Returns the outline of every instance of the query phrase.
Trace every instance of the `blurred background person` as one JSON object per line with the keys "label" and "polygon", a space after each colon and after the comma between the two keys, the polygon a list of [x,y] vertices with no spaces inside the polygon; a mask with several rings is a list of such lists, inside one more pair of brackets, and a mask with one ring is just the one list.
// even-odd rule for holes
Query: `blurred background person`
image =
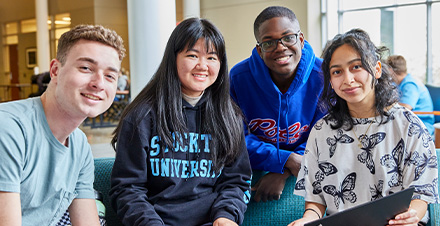
{"label": "blurred background person", "polygon": [[[419,111],[428,112],[433,111],[433,103],[430,95],[428,90],[425,85],[421,82],[417,80],[410,74],[407,71],[406,61],[404,57],[400,55],[393,55],[387,58],[387,64],[391,66],[395,74],[395,80],[400,92],[400,97],[399,104],[413,111]],[[417,116],[423,121],[432,137],[434,134],[434,115],[420,114]]]}
{"label": "blurred background person", "polygon": [[[128,75],[128,71],[124,68],[122,68],[120,72],[120,76],[118,78],[117,87],[118,91],[124,91],[129,90],[130,81]],[[124,99],[125,97],[125,95],[121,94],[117,94],[115,98],[116,101],[119,101]]]}

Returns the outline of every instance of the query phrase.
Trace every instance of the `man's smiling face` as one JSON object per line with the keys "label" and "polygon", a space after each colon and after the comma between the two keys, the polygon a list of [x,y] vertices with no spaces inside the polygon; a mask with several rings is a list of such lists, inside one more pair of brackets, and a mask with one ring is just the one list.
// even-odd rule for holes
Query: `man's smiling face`
{"label": "man's smiling face", "polygon": [[297,66],[301,58],[302,48],[304,45],[304,38],[302,33],[300,33],[300,27],[297,21],[292,21],[286,17],[274,17],[262,23],[259,28],[258,42],[260,43],[268,40],[279,39],[287,35],[291,35],[298,34],[296,44],[289,47],[284,46],[281,42],[278,42],[276,49],[270,52],[263,52],[260,46],[257,45],[257,51],[269,69],[272,76],[280,76],[285,78],[294,76]]}

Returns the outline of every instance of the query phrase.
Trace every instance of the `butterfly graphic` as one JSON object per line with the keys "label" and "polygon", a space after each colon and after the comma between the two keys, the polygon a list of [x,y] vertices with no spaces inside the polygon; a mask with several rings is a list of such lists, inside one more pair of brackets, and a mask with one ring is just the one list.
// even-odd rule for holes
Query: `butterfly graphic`
{"label": "butterfly graphic", "polygon": [[381,156],[380,162],[381,164],[389,169],[388,174],[392,174],[391,180],[387,182],[389,186],[392,187],[400,186],[402,183],[403,173],[403,169],[401,169],[402,164],[400,163],[404,160],[405,148],[403,139],[400,139],[400,140],[394,149],[392,150],[392,154],[387,154],[382,157]]}
{"label": "butterfly graphic", "polygon": [[337,134],[338,135],[334,135],[334,138],[330,137],[327,138],[327,144],[330,145],[329,149],[330,155],[330,159],[334,154],[336,149],[337,143],[351,143],[355,140],[354,139],[346,134],[343,134],[343,133],[342,129],[338,129]]}
{"label": "butterfly graphic", "polygon": [[331,185],[327,185],[323,187],[324,192],[333,196],[334,197],[334,201],[336,208],[340,209],[338,208],[341,200],[344,204],[346,200],[352,203],[356,202],[357,198],[356,194],[352,191],[355,188],[356,174],[355,172],[352,173],[346,176],[341,185],[339,191],[335,186]]}
{"label": "butterfly graphic", "polygon": [[313,189],[312,193],[316,195],[321,193],[322,191],[321,181],[314,181],[312,184]]}
{"label": "butterfly graphic", "polygon": [[304,155],[309,153],[310,152],[309,149],[305,149],[304,151]]}
{"label": "butterfly graphic", "polygon": [[[410,154],[412,153],[407,153],[405,158],[404,161],[405,165],[408,164],[414,164],[411,159],[415,158]],[[415,155],[417,152],[414,152]]]}
{"label": "butterfly graphic", "polygon": [[318,164],[318,168],[321,169],[316,173],[315,178],[316,179],[319,181],[322,181],[324,178],[324,176],[328,176],[334,174],[338,172],[337,168],[331,163],[327,162],[322,162]]}
{"label": "butterfly graphic", "polygon": [[308,173],[308,170],[306,166],[304,166],[304,177],[296,182],[295,186],[295,190],[305,190],[305,177]]}
{"label": "butterfly graphic", "polygon": [[327,176],[334,174],[338,172],[337,168],[331,163],[327,162],[322,162],[318,164],[318,168],[320,169],[315,175],[315,179],[317,180],[312,183],[313,189],[313,194],[319,194],[322,192],[321,183],[324,179],[326,175]]}
{"label": "butterfly graphic", "polygon": [[423,153],[423,155],[419,155],[419,153],[417,152],[413,154],[413,155],[409,161],[409,163],[413,164],[416,166],[415,171],[415,176],[414,180],[418,180],[423,173],[425,172],[426,168],[432,168],[436,169],[438,167],[437,158],[435,155],[431,155],[429,158],[426,154],[427,153]]}
{"label": "butterfly graphic", "polygon": [[363,124],[367,124],[371,123],[371,120],[367,118],[355,118],[357,119],[353,119],[353,123],[354,125]]}
{"label": "butterfly graphic", "polygon": [[314,127],[316,130],[321,130],[322,128],[322,126],[324,122],[324,120],[320,120],[317,122],[316,123]]}
{"label": "butterfly graphic", "polygon": [[304,176],[307,175],[308,175],[308,170],[307,166],[304,166]]}
{"label": "butterfly graphic", "polygon": [[295,187],[294,189],[297,190],[305,190],[305,178],[303,178],[301,179],[296,182]]}
{"label": "butterfly graphic", "polygon": [[[438,178],[435,178],[431,184],[417,185],[411,186],[415,188],[415,193],[417,193],[435,198],[436,202],[440,201],[439,200],[438,195]],[[419,198],[420,200],[420,197],[416,197]]]}
{"label": "butterfly graphic", "polygon": [[362,151],[362,153],[358,155],[358,159],[361,163],[365,163],[367,167],[373,175],[374,173],[375,175],[375,165],[373,160],[372,149],[379,143],[383,141],[386,135],[386,134],[382,132],[378,132],[368,137],[368,135],[364,134],[360,135],[359,138],[360,143],[361,141],[363,153]]}
{"label": "butterfly graphic", "polygon": [[370,192],[372,196],[371,201],[373,201],[379,199],[383,197],[382,193],[383,189],[383,182],[384,182],[383,180],[379,180],[378,185],[374,184],[374,187],[371,187],[370,185]]}
{"label": "butterfly graphic", "polygon": [[422,137],[423,145],[425,148],[429,147],[429,141],[432,141],[432,138],[428,130],[422,126],[420,119],[416,116],[408,111],[403,112],[404,115],[410,123],[408,134],[410,136],[417,135],[417,136],[419,140],[421,136]]}

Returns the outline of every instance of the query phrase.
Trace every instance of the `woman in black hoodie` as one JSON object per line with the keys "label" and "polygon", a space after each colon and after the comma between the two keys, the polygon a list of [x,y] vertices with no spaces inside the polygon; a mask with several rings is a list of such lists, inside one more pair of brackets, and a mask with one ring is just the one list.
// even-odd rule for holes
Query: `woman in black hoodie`
{"label": "woman in black hoodie", "polygon": [[231,99],[229,93],[229,80],[224,40],[218,29],[210,22],[204,19],[192,18],[183,21],[175,28],[168,41],[162,61],[153,78],[125,110],[119,124],[114,133],[112,144],[116,151],[116,158],[112,173],[110,194],[113,207],[125,225],[236,225],[242,223],[249,196],[251,169],[244,141],[243,122],[240,110]]}

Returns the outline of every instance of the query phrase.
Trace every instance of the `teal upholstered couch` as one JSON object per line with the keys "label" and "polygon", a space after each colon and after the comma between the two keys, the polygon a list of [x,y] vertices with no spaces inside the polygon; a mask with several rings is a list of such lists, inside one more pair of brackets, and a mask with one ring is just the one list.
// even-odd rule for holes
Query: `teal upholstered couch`
{"label": "teal upholstered couch", "polygon": [[[260,225],[265,226],[272,225],[276,226],[280,225],[285,226],[292,221],[301,217],[304,209],[304,198],[294,195],[293,194],[295,180],[291,178],[286,182],[286,187],[279,201],[263,202],[258,203],[251,201],[245,214],[245,220],[243,225],[248,226],[253,226]],[[95,160],[95,180],[94,187],[104,195],[104,204],[106,207],[106,217],[108,226],[117,226],[122,225],[117,218],[115,213],[111,207],[109,201],[108,194],[110,187],[110,176],[114,160],[114,158],[99,158]],[[440,226],[440,204],[429,204],[430,218],[429,226]],[[254,172],[254,181],[261,176],[261,172]],[[437,149],[438,162],[440,167],[440,149]]]}
{"label": "teal upholstered couch", "polygon": [[118,226],[123,225],[118,219],[115,213],[110,204],[109,196],[110,184],[110,178],[115,158],[97,158],[94,160],[95,170],[95,174],[94,189],[100,191],[103,195],[103,202],[106,208],[106,220],[108,226]]}

